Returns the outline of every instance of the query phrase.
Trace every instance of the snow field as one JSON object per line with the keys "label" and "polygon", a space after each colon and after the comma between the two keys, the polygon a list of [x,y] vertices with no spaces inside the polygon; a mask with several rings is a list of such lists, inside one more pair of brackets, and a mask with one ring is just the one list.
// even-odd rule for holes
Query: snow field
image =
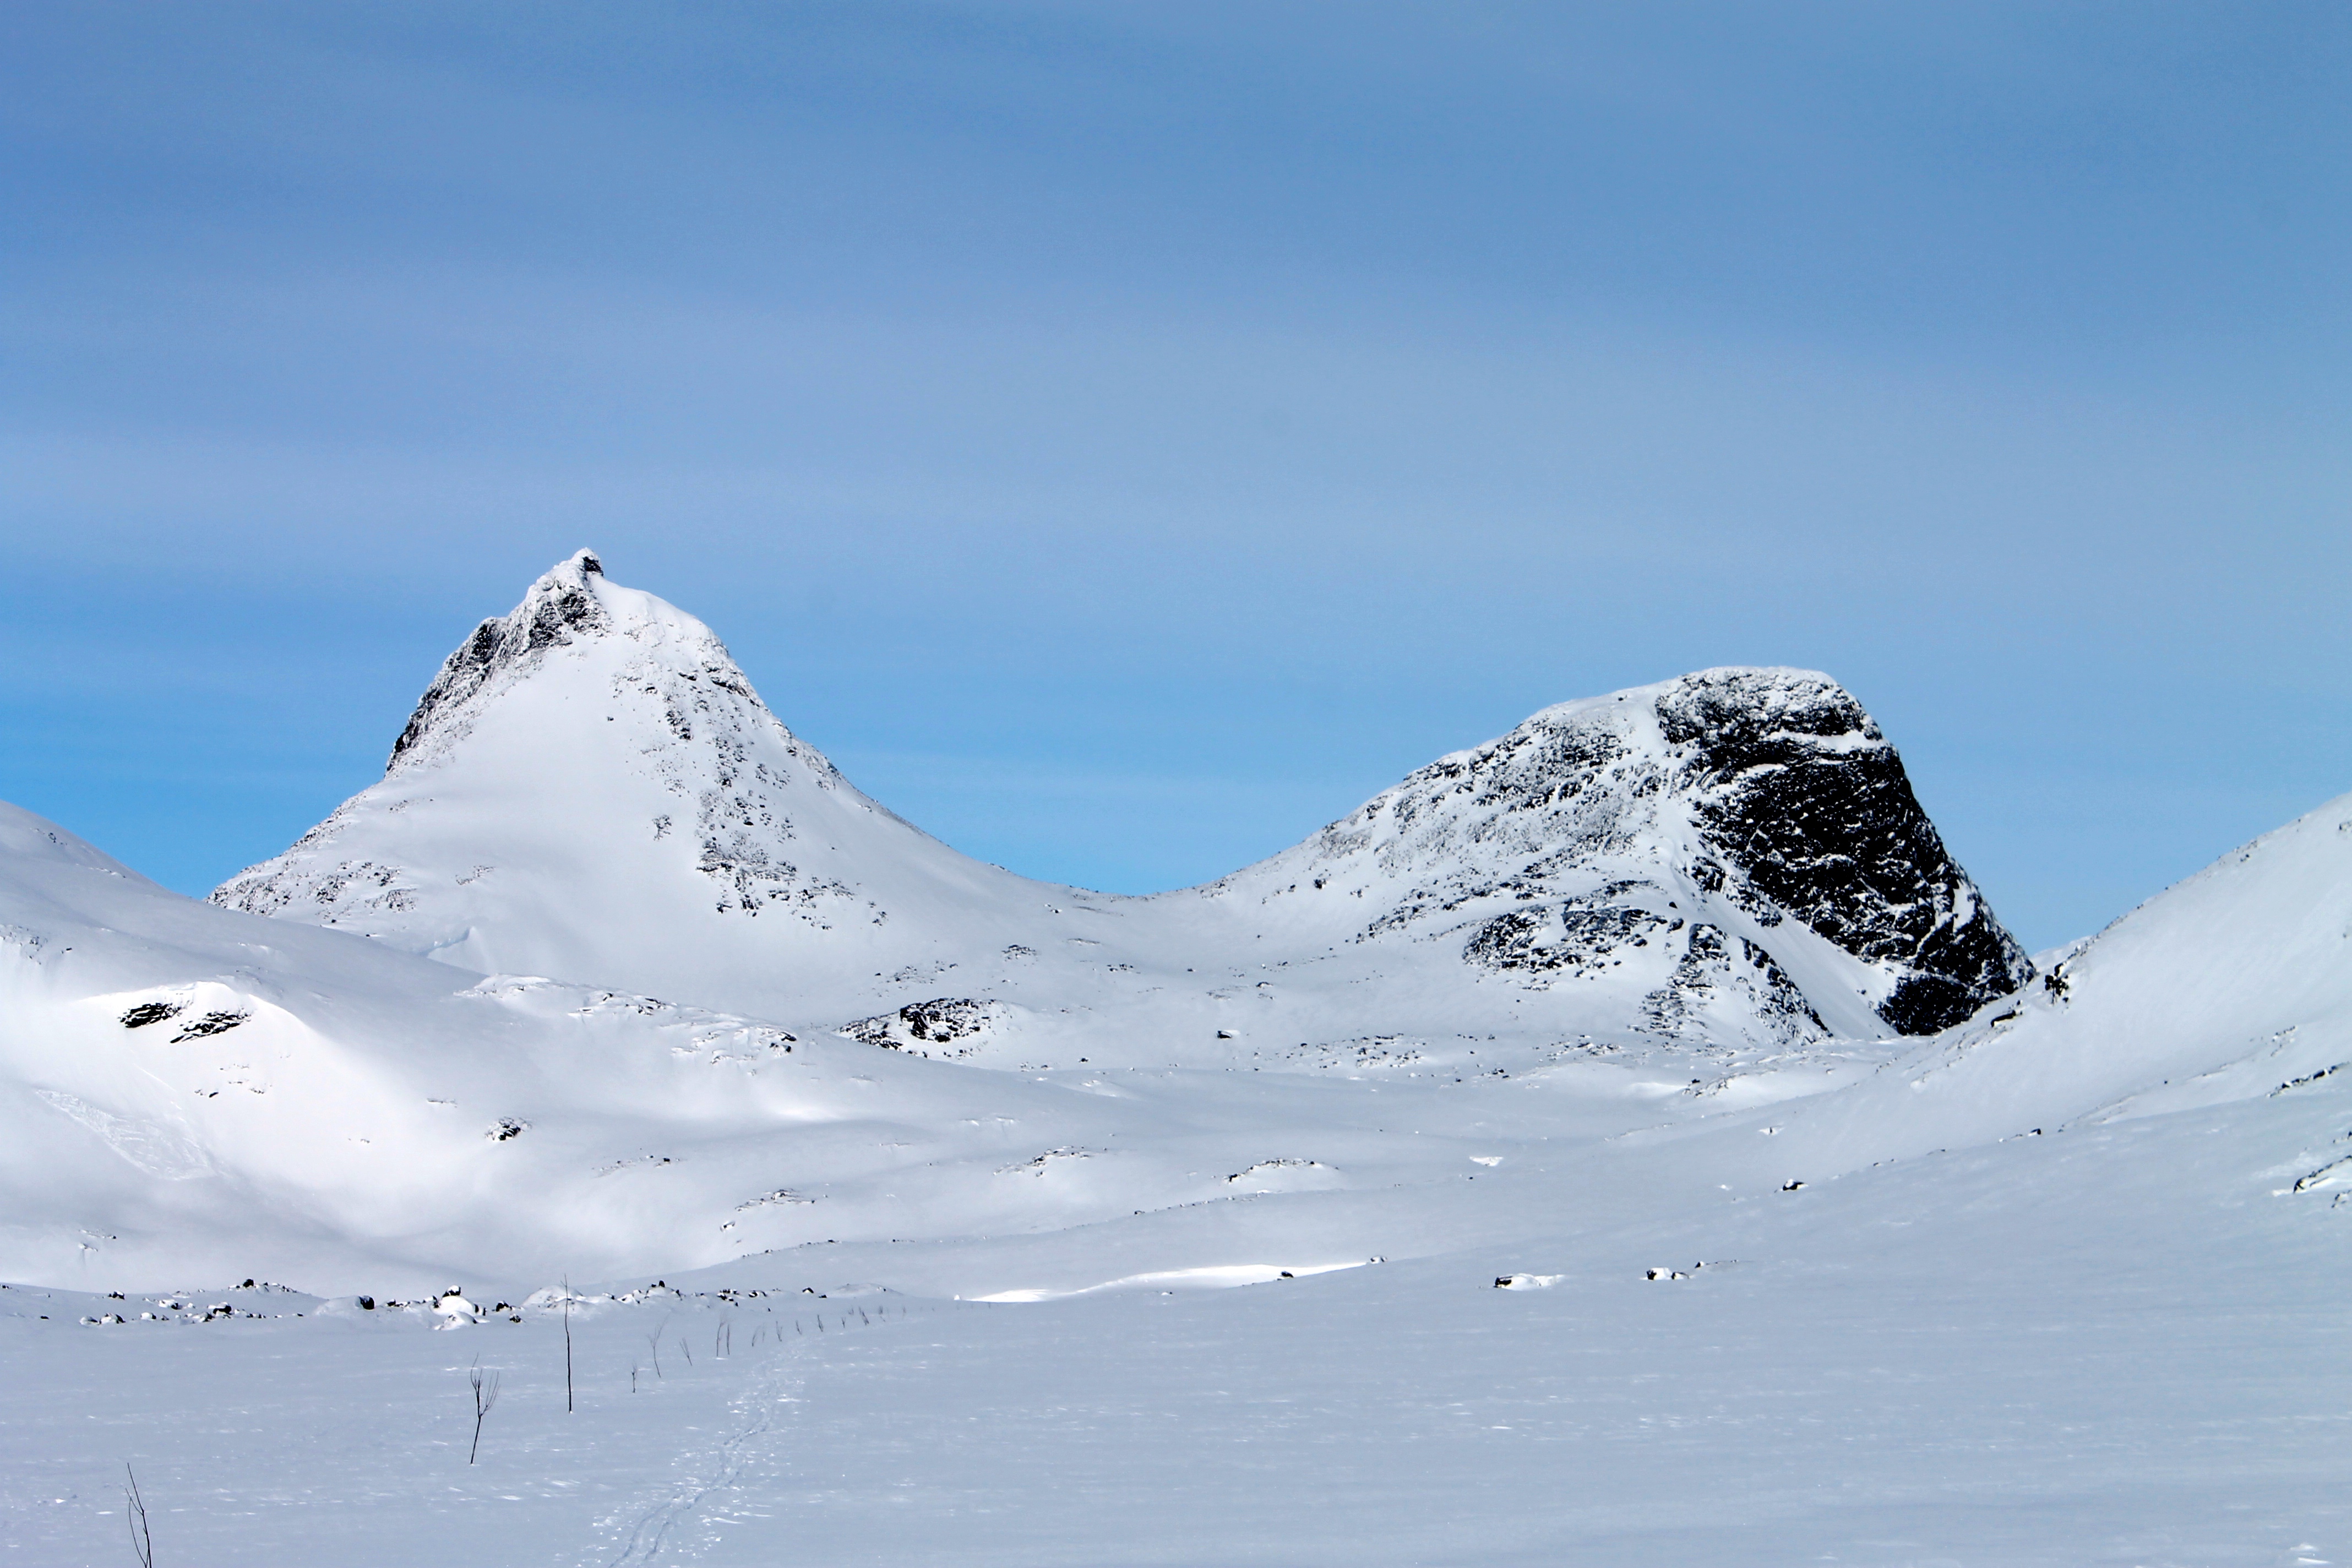
{"label": "snow field", "polygon": [[[2346,1211],[2276,1175],[2341,1138],[2352,1097],[2331,1090],[2021,1139],[1700,1210],[1637,1160],[1581,1211],[1529,1212],[1515,1242],[1225,1289],[1130,1289],[1022,1305],[981,1305],[877,1289],[719,1299],[706,1279],[574,1310],[580,1412],[563,1415],[561,1321],[546,1308],[443,1331],[433,1315],[276,1297],[309,1316],[86,1326],[90,1298],[12,1289],[0,1296],[11,1376],[3,1394],[10,1550],[37,1563],[117,1560],[117,1462],[134,1462],[171,1561],[937,1563],[1901,1563],[2264,1564],[2344,1559],[2352,1533],[2340,1457],[2352,1428],[2352,1369],[2339,1353]],[[505,1378],[477,1467],[464,1464],[472,1415],[464,1374],[477,1358]],[[887,1245],[778,1255],[819,1279],[887,1263]],[[1306,1194],[1248,1205],[1260,1234],[1293,1201],[1301,1235],[1322,1228]],[[1496,1290],[1496,1277],[1531,1267],[1561,1276],[1549,1290]],[[1661,1258],[1689,1270],[1681,1281],[1645,1279]],[[1059,1238],[1082,1270],[1093,1238]]]}

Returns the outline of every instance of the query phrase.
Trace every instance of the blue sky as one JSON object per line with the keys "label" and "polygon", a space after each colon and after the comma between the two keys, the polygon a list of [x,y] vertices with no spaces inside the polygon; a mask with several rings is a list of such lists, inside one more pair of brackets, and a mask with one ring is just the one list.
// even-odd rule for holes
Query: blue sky
{"label": "blue sky", "polygon": [[370,779],[443,654],[574,547],[712,623],[780,713],[871,792],[961,848],[1035,875],[1131,891],[1202,880],[1286,845],[1414,767],[1553,702],[1721,662],[1815,666],[1847,682],[1903,749],[1921,796],[2005,919],[2033,946],[2083,933],[2235,844],[2352,786],[2345,598],[2352,552],[2352,9],[2338,5],[858,5],[16,6],[0,25],[0,527],[13,593],[0,626],[0,792],[191,892],[275,851]]}

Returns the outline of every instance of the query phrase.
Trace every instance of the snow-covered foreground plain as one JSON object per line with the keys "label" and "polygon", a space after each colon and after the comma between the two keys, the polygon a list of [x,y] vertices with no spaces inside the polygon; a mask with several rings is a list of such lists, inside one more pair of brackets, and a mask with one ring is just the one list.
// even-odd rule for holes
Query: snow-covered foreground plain
{"label": "snow-covered foreground plain", "polygon": [[[699,622],[609,583],[583,554],[452,656],[381,784],[206,904],[160,889],[50,822],[0,805],[0,1562],[131,1563],[121,1479],[135,1466],[160,1563],[954,1564],[1911,1563],[2215,1565],[2352,1563],[2352,1359],[2342,1353],[2352,1225],[2352,795],[2256,841],[2035,970],[1940,847],[1883,737],[1835,683],[1802,671],[1718,670],[1544,711],[1504,739],[1435,763],[1297,849],[1203,889],[1127,900],[1045,887],[962,858],[869,802],[772,718]],[[499,1379],[475,1455],[475,1376]]]}
{"label": "snow-covered foreground plain", "polygon": [[[1681,1159],[1493,1166],[1423,1203],[1429,1221],[1527,1232],[1455,1251],[1229,1289],[1132,1289],[1025,1305],[961,1303],[930,1292],[958,1272],[1072,1283],[1127,1268],[1118,1239],[1078,1230],[1009,1245],[1018,1262],[990,1268],[992,1247],[813,1247],[764,1259],[729,1300],[713,1276],[572,1313],[578,1409],[565,1414],[561,1318],[546,1307],[443,1332],[435,1315],[241,1290],[170,1300],[296,1316],[143,1322],[156,1304],[16,1289],[1,1295],[9,1552],[26,1563],[124,1562],[120,1463],[137,1465],[163,1561],[176,1563],[2290,1563],[2344,1560],[2352,1544],[2352,1363],[2343,1355],[2345,1214],[2323,1193],[2290,1191],[2352,1122],[2352,1099],[2323,1083],[2288,1095],[2021,1139],[1904,1163],[1798,1190],[1698,1194]],[[1322,1259],[1317,1198],[1243,1199],[1194,1223],[1186,1257]],[[503,1375],[477,1465],[467,1464],[474,1363]],[[1496,1289],[1505,1275],[1558,1276],[1547,1288]]]}

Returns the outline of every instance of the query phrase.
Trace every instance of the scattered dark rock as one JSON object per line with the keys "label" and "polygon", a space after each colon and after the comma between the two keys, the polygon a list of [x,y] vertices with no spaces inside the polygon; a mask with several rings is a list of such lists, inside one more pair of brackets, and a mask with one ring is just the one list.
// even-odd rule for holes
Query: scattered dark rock
{"label": "scattered dark rock", "polygon": [[863,1043],[890,1049],[902,1049],[910,1045],[948,1045],[982,1034],[991,1020],[993,1005],[984,999],[940,998],[906,1005],[895,1012],[858,1020],[844,1026],[838,1032]]}
{"label": "scattered dark rock", "polygon": [[1464,955],[1476,964],[1494,970],[1539,973],[1559,970],[1595,970],[1612,953],[1627,946],[1646,946],[1650,934],[1682,923],[1638,906],[1613,904],[1591,905],[1573,898],[1558,906],[1512,910],[1485,923],[1470,939]]}

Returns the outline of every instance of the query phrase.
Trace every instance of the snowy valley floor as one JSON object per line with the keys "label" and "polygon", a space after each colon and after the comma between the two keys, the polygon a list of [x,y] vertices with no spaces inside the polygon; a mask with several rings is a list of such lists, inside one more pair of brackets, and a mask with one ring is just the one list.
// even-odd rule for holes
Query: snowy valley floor
{"label": "snowy valley floor", "polygon": [[[1490,1139],[1493,1161],[1378,1194],[1276,1193],[991,1242],[807,1246],[665,1281],[596,1286],[572,1315],[578,1410],[565,1414],[562,1318],[545,1306],[446,1331],[434,1313],[255,1289],[121,1300],[17,1286],[0,1292],[0,1562],[128,1564],[121,1476],[136,1466],[160,1563],[1319,1564],[2281,1564],[2352,1562],[2352,1366],[2345,1260],[2352,1215],[2326,1177],[2293,1189],[2344,1152],[2352,1095],[2326,1079],[2287,1094],[2088,1126],[1885,1165],[1786,1192],[1758,1174],[1756,1117],[1659,1142]],[[1216,1273],[1058,1296],[1151,1270],[1248,1266],[1303,1277],[1205,1289]],[[503,1378],[470,1467],[472,1365]],[[1402,1240],[1397,1260],[1306,1274],[1386,1235]],[[466,1281],[475,1302],[520,1301],[549,1280]],[[1458,1090],[1502,1106],[1519,1086]]]}

